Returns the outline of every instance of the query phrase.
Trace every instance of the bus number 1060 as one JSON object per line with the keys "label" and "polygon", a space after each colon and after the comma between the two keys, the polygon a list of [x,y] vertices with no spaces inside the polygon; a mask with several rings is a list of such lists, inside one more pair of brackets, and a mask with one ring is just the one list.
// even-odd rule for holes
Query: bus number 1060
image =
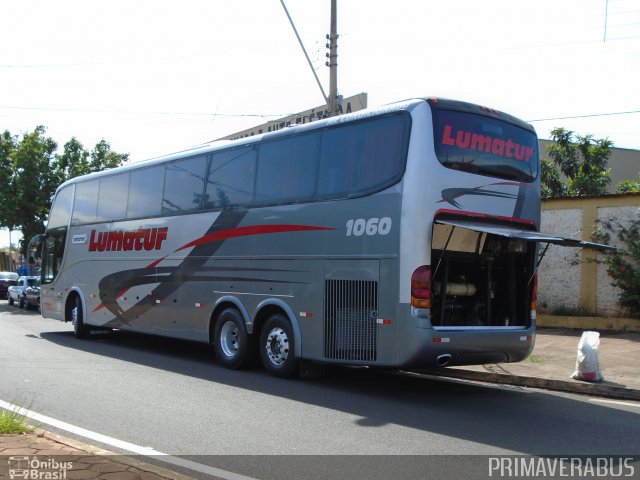
{"label": "bus number 1060", "polygon": [[351,219],[347,221],[346,226],[347,231],[346,236],[361,236],[365,234],[369,236],[378,235],[386,235],[391,231],[392,221],[390,217],[381,217],[383,218],[355,219]]}

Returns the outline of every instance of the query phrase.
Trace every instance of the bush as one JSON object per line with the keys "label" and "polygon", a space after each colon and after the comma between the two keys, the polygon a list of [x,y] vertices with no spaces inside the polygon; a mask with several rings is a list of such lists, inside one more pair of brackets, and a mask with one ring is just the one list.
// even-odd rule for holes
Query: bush
{"label": "bush", "polygon": [[610,245],[612,238],[616,238],[624,246],[615,251],[605,253],[603,262],[607,267],[607,271],[613,280],[612,284],[621,290],[618,301],[619,305],[635,317],[640,317],[640,209],[633,220],[623,223],[616,218],[612,218],[599,222],[598,228],[594,235],[595,240]]}

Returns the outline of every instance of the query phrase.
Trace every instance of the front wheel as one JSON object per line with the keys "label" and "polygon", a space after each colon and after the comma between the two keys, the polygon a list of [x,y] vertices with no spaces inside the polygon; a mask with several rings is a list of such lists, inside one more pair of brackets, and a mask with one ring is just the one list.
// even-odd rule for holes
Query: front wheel
{"label": "front wheel", "polygon": [[86,339],[89,334],[89,329],[85,323],[84,324],[83,315],[82,302],[79,296],[76,295],[75,297],[73,306],[71,310],[71,320],[73,324],[75,337],[79,339]]}
{"label": "front wheel", "polygon": [[268,373],[274,376],[284,378],[291,377],[296,371],[298,365],[298,361],[295,355],[293,331],[289,320],[281,314],[275,314],[268,318],[261,331],[260,340],[260,356],[263,364]]}
{"label": "front wheel", "polygon": [[25,298],[22,296],[19,297],[19,302],[18,307],[22,309],[23,307],[24,309],[26,305]]}
{"label": "front wheel", "polygon": [[8,303],[10,306],[14,305],[14,301],[13,297],[9,296],[8,299]]}
{"label": "front wheel", "polygon": [[216,356],[219,362],[227,368],[234,369],[238,369],[245,368],[253,363],[255,356],[255,342],[254,337],[248,334],[244,320],[241,314],[234,308],[227,308],[221,312],[216,320],[214,331],[213,345]]}

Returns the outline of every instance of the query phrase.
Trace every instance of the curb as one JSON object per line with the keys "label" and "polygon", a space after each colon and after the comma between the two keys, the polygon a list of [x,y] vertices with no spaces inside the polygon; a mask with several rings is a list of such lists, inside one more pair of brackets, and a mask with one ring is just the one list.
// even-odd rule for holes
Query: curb
{"label": "curb", "polygon": [[508,374],[488,373],[452,368],[445,369],[422,369],[415,372],[429,376],[444,377],[490,383],[503,384],[544,389],[586,395],[606,397],[615,399],[640,401],[640,390],[631,389],[624,387],[613,386],[600,383],[580,383],[562,380],[555,380],[521,376]]}
{"label": "curb", "polygon": [[602,332],[627,332],[640,333],[640,320],[631,318],[605,317],[570,316],[538,314],[535,325],[539,328],[555,328],[579,330],[594,330]]}
{"label": "curb", "polygon": [[117,457],[116,463],[120,463],[170,480],[191,480],[194,478],[142,461],[123,454],[119,454],[66,437],[59,434],[47,431],[40,428],[36,428],[32,431],[37,435],[82,451],[90,455],[113,457]]}

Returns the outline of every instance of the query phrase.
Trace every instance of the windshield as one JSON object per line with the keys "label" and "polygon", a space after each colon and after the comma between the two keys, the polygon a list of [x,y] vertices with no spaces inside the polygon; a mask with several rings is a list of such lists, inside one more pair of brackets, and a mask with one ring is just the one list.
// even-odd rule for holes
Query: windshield
{"label": "windshield", "polygon": [[533,132],[501,120],[482,115],[457,111],[433,109],[436,154],[441,164],[448,168],[505,179],[526,182],[532,182],[537,176],[539,163],[537,137]]}

